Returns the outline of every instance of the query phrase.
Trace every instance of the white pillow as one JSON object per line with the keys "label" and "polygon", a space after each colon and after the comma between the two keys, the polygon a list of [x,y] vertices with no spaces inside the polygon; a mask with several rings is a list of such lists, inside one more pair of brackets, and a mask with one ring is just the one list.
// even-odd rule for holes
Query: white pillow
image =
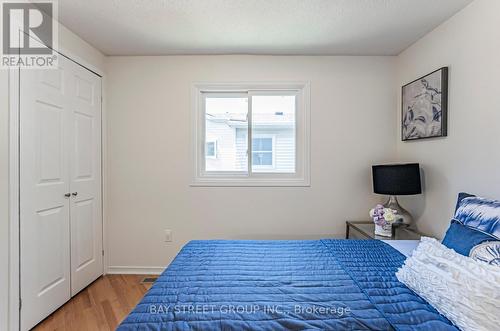
{"label": "white pillow", "polygon": [[462,330],[498,330],[500,323],[500,268],[473,259],[459,254],[443,245],[435,239],[423,237],[418,247],[396,274],[397,278],[408,287],[427,301],[437,310]]}

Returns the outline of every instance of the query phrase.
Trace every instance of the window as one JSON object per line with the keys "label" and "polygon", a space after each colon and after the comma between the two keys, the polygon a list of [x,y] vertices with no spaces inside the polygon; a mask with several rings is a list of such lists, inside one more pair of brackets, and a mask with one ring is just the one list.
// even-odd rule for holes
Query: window
{"label": "window", "polygon": [[255,135],[252,139],[252,168],[254,171],[272,169],[274,168],[275,161],[274,160],[274,153],[275,149],[274,144],[274,136],[269,136]]}
{"label": "window", "polygon": [[207,140],[206,143],[205,150],[205,154],[206,158],[210,158],[213,159],[217,158],[217,141],[211,141]]}
{"label": "window", "polygon": [[309,90],[307,84],[202,84],[194,86],[195,103],[194,107],[194,174],[193,185],[208,186],[309,186],[309,180]]}

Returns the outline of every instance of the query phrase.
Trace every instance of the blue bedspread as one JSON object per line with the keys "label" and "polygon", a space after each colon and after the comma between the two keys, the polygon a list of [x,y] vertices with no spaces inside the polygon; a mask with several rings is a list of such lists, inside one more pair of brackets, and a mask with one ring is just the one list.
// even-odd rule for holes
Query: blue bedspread
{"label": "blue bedspread", "polygon": [[397,280],[394,273],[403,263],[405,257],[387,244],[377,240],[258,241],[216,241],[192,241],[184,247],[129,316],[123,321],[117,330],[302,330],[306,329],[347,330],[457,330],[448,320],[435,311],[432,307]]}

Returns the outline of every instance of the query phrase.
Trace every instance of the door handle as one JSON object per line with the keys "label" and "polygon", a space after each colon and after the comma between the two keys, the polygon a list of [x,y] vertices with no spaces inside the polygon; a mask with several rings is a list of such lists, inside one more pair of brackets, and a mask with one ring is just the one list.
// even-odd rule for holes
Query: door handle
{"label": "door handle", "polygon": [[78,192],[74,192],[73,191],[72,196],[76,197],[78,194]]}
{"label": "door handle", "polygon": [[70,193],[66,193],[65,195],[64,193],[64,197],[68,198],[72,195]]}

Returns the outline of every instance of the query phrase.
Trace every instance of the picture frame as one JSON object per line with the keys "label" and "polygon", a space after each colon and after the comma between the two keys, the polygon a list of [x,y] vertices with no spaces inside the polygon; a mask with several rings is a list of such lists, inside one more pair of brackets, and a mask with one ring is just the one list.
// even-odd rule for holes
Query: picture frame
{"label": "picture frame", "polygon": [[441,137],[447,136],[448,104],[448,67],[442,67],[407,84],[402,86],[401,103],[401,137],[402,141],[407,141]]}

